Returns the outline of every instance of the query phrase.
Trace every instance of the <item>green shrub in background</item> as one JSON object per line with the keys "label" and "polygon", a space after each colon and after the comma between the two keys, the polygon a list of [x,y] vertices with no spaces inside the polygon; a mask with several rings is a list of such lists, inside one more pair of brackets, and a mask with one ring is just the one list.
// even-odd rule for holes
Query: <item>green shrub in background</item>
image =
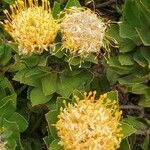
{"label": "green shrub in background", "polygon": [[[126,87],[129,92],[136,94],[140,96],[139,107],[143,112],[145,107],[149,108],[150,104],[150,47],[150,35],[149,31],[150,25],[150,2],[147,0],[138,0],[140,1],[135,0],[129,1],[131,0],[126,0],[123,8],[122,17],[118,23],[112,24],[107,34],[115,39],[118,43],[118,50],[114,50],[111,55],[111,57],[108,63],[106,74],[109,81],[112,85],[118,82],[122,85]],[[122,119],[137,129],[149,129],[149,124],[146,118],[141,119],[141,117],[133,117],[129,116],[128,118]],[[127,141],[123,139],[122,146],[126,149],[137,149],[134,146],[135,138],[134,133]],[[147,130],[147,136],[143,145],[136,146],[141,149],[148,149],[149,137],[149,130]],[[147,122],[144,127],[142,121]],[[130,147],[126,146],[129,145],[128,140],[130,141]],[[142,122],[138,122],[140,119]]]}
{"label": "green shrub in background", "polygon": [[20,149],[23,149],[21,142],[20,135],[20,133],[25,131],[26,130],[28,126],[28,122],[27,121],[21,114],[16,111],[17,110],[16,106],[17,100],[17,95],[14,90],[11,84],[7,78],[3,76],[0,76],[0,114],[0,139],[6,143],[8,149],[16,149],[17,146],[19,150]]}
{"label": "green shrub in background", "polygon": [[117,24],[112,25],[109,31],[109,33],[118,43],[119,48],[119,52],[116,52],[111,58],[109,62],[109,67],[107,71],[107,76],[109,80],[111,83],[115,83],[117,81],[121,84],[126,86],[130,92],[141,95],[141,100],[139,104],[140,105],[144,107],[149,107],[150,105],[150,89],[149,85],[150,75],[150,35],[149,31],[150,25],[150,2],[146,0],[139,1],[135,0],[129,1],[131,0],[126,0],[125,3],[123,10],[123,15],[119,23]]}

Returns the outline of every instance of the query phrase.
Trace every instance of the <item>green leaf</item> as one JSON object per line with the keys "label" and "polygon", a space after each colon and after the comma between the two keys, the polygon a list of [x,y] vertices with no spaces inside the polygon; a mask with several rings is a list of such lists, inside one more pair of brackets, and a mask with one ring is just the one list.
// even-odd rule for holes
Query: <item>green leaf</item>
{"label": "green leaf", "polygon": [[4,139],[9,138],[13,133],[13,131],[9,130],[3,130],[5,131],[1,134],[1,138]]}
{"label": "green leaf", "polygon": [[64,150],[62,146],[58,144],[59,140],[58,141],[57,139],[53,141],[50,145],[50,146],[49,150]]}
{"label": "green leaf", "polygon": [[4,46],[5,48],[4,44],[1,44],[0,47],[0,59],[1,59],[4,53]]}
{"label": "green leaf", "polygon": [[50,147],[51,142],[55,140],[54,139],[53,137],[49,135],[49,136],[44,137],[43,139],[48,149],[49,146]]}
{"label": "green leaf", "polygon": [[147,92],[145,92],[145,96],[148,100],[149,97],[150,100],[150,92],[149,91],[150,87],[148,85],[148,89],[144,90]]}
{"label": "green leaf", "polygon": [[24,63],[29,67],[33,67],[37,65],[40,61],[40,56],[33,55],[31,56],[25,56],[21,58],[22,62]]}
{"label": "green leaf", "polygon": [[45,54],[43,54],[42,56],[41,54],[40,62],[38,64],[39,67],[46,67],[47,65],[47,63],[49,56]]}
{"label": "green leaf", "polygon": [[102,75],[99,77],[95,77],[92,81],[90,85],[90,90],[96,90],[98,95],[99,94],[106,92],[107,90],[108,92],[108,90],[110,86],[110,84],[106,76],[107,75]]}
{"label": "green leaf", "polygon": [[0,100],[4,98],[6,95],[6,93],[4,89],[0,86]]}
{"label": "green leaf", "polygon": [[147,93],[146,92],[147,89],[148,89],[150,90],[150,88],[148,88],[148,87],[147,85],[143,84],[136,84],[132,85],[132,93],[139,94]]}
{"label": "green leaf", "polygon": [[122,66],[119,61],[117,56],[114,56],[113,58],[112,56],[109,62],[109,65],[114,71],[115,72],[120,75],[128,74],[131,73],[132,69],[133,71],[133,66]]}
{"label": "green leaf", "polygon": [[49,101],[45,104],[48,108],[49,110],[53,110],[57,109],[56,101],[57,97],[55,96],[53,96],[50,101]]}
{"label": "green leaf", "polygon": [[140,12],[138,6],[137,1],[133,0],[126,0],[125,2],[124,15],[126,20],[132,25],[136,27],[136,26],[140,26]]}
{"label": "green leaf", "polygon": [[150,108],[150,98],[148,97],[149,98],[143,97],[140,99],[139,105],[145,107]]}
{"label": "green leaf", "polygon": [[141,25],[142,23],[141,28],[144,28],[150,26],[150,19],[149,21],[150,15],[150,5],[148,4],[146,5],[143,3],[145,0],[140,1],[142,0],[138,1],[137,0],[140,13],[140,15]]}
{"label": "green leaf", "polygon": [[5,2],[9,4],[12,4],[16,1],[14,0],[4,0]]}
{"label": "green leaf", "polygon": [[25,78],[31,78],[29,77],[39,76],[40,77],[45,73],[37,67],[36,68],[26,69],[26,73],[24,75]]}
{"label": "green leaf", "polygon": [[96,55],[92,54],[90,54],[86,59],[85,57],[85,61],[91,62],[97,64],[98,64],[98,60]]}
{"label": "green leaf", "polygon": [[132,126],[124,122],[122,122],[122,128],[123,134],[123,138],[125,138],[131,135],[136,132],[136,129]]}
{"label": "green leaf", "polygon": [[141,4],[142,2],[143,4],[149,11],[150,13],[150,1],[148,0],[140,0]]}
{"label": "green leaf", "polygon": [[66,57],[65,60],[70,64],[74,66],[79,66],[81,62],[81,58],[79,57],[75,57],[69,58],[71,57]]}
{"label": "green leaf", "polygon": [[122,38],[126,38],[130,39],[135,43],[138,45],[140,45],[142,43],[140,38],[135,28],[130,25],[126,22],[123,22],[119,24],[120,28],[119,29],[119,33]]}
{"label": "green leaf", "polygon": [[145,58],[143,57],[142,57],[140,49],[139,49],[134,53],[133,58],[140,66],[145,67],[148,65],[148,64]]}
{"label": "green leaf", "polygon": [[56,45],[56,50],[51,53],[53,55],[59,58],[62,58],[64,56],[65,52],[62,52],[64,51],[60,49],[61,47]]}
{"label": "green leaf", "polygon": [[14,62],[15,60],[14,65],[13,63],[10,67],[10,71],[11,69],[14,73],[15,72],[22,70],[26,68],[26,64],[21,61],[18,55],[15,55],[14,58]]}
{"label": "green leaf", "polygon": [[6,145],[9,150],[16,150],[17,146],[17,143],[15,139],[11,137],[9,138],[7,138],[6,141],[7,142]]}
{"label": "green leaf", "polygon": [[[3,88],[4,89],[10,90],[9,91],[9,93],[14,94],[15,93],[14,89],[12,85],[8,79],[4,77],[0,83],[0,84]],[[7,90],[7,92],[8,92],[8,91]]]}
{"label": "green leaf", "polygon": [[146,118],[145,119],[145,120],[150,127],[150,119]]}
{"label": "green leaf", "polygon": [[118,43],[119,47],[119,51],[123,53],[131,51],[135,48],[136,44],[130,39],[126,38],[121,38],[119,34],[119,25],[117,24],[112,24],[108,30],[107,32],[109,32],[107,34],[112,38],[116,40]]}
{"label": "green leaf", "polygon": [[118,80],[120,84],[124,84],[125,86],[125,84],[129,85],[142,83],[146,80],[142,78],[138,78],[138,77],[134,75],[131,75],[123,77]]}
{"label": "green leaf", "polygon": [[119,76],[113,69],[109,68],[108,67],[106,74],[107,78],[111,85],[116,83],[119,77]]}
{"label": "green leaf", "polygon": [[145,46],[150,46],[150,37],[149,39],[150,35],[149,28],[148,27],[144,29],[136,28],[136,30],[140,38]]}
{"label": "green leaf", "polygon": [[107,98],[112,99],[110,100],[114,100],[118,102],[118,92],[116,91],[110,91],[112,92],[107,92]]}
{"label": "green leaf", "polygon": [[73,99],[75,95],[76,96],[80,98],[80,99],[84,99],[84,92],[83,92],[79,90],[75,89],[73,92]]}
{"label": "green leaf", "polygon": [[146,128],[145,124],[140,121],[136,118],[131,116],[128,116],[128,118],[124,118],[123,121],[123,122],[128,124],[132,126],[137,129],[139,129],[146,130],[147,126]]}
{"label": "green leaf", "polygon": [[3,127],[7,130],[9,130],[13,131],[13,133],[11,137],[12,138],[16,141],[18,149],[20,150],[24,150],[23,149],[20,138],[19,132],[19,128],[16,122],[12,122],[7,120],[8,119],[4,119],[3,123]]}
{"label": "green leaf", "polygon": [[150,139],[150,135],[147,135],[142,146],[143,150],[148,150],[149,149]]}
{"label": "green leaf", "polygon": [[11,100],[7,101],[6,100],[4,104],[0,103],[0,117],[4,117],[7,118],[11,116],[15,111],[15,106],[14,108],[13,104]]}
{"label": "green leaf", "polygon": [[24,138],[23,145],[24,150],[41,150],[43,146],[41,143],[41,141],[37,138],[39,137],[32,137],[34,138],[27,137],[29,138],[25,139]]}
{"label": "green leaf", "polygon": [[30,98],[32,105],[33,106],[41,104],[44,104],[48,102],[52,97],[52,95],[48,96],[45,96],[43,92],[41,87],[36,87],[32,89],[30,93]]}
{"label": "green leaf", "polygon": [[3,49],[4,47],[4,52],[0,59],[0,64],[4,66],[9,62],[12,56],[11,52],[11,48],[8,46],[4,45]]}
{"label": "green leaf", "polygon": [[110,24],[112,25],[108,28],[107,32],[107,36],[108,35],[113,38],[117,41],[119,42],[120,40],[119,29],[119,25],[117,24]]}
{"label": "green leaf", "polygon": [[135,149],[134,148],[136,141],[136,134],[132,134],[128,139],[130,141],[130,145],[131,149]]}
{"label": "green leaf", "polygon": [[120,54],[118,58],[119,61],[121,65],[133,65],[134,63],[133,58],[132,60],[132,55],[128,54]]}
{"label": "green leaf", "polygon": [[78,0],[68,0],[68,1],[65,8],[66,8],[75,7],[73,6],[77,7],[81,7],[81,6]]}
{"label": "green leaf", "polygon": [[12,101],[13,106],[16,108],[17,98],[17,97],[16,93],[9,95],[5,97],[1,100],[1,104],[3,102]]}
{"label": "green leaf", "polygon": [[53,6],[52,13],[54,18],[57,18],[59,13],[60,13],[61,9],[60,8],[60,3],[59,3],[56,1],[55,1]]}
{"label": "green leaf", "polygon": [[120,146],[120,150],[131,150],[131,149],[128,139],[123,139]]}
{"label": "green leaf", "polygon": [[26,69],[28,68],[21,70],[16,73],[13,79],[13,80],[18,81],[21,83],[26,84],[32,86],[38,87],[40,85],[40,81],[39,79],[47,74],[47,73],[43,71],[38,69],[39,68],[30,69]]}
{"label": "green leaf", "polygon": [[68,103],[72,103],[73,101],[73,99],[66,98],[62,97],[58,97],[56,102],[57,108],[57,110],[61,110],[60,109],[65,107],[64,102],[65,101],[68,105]]}
{"label": "green leaf", "polygon": [[121,40],[119,43],[119,51],[122,53],[129,52],[133,50],[135,50],[133,49],[137,46],[136,45],[132,40],[125,38],[119,40]]}
{"label": "green leaf", "polygon": [[143,57],[147,60],[148,64],[148,68],[150,69],[150,51],[149,47],[142,47],[141,46],[140,51]]}
{"label": "green leaf", "polygon": [[46,77],[42,78],[41,83],[42,81],[42,86],[43,92],[45,96],[50,95],[57,91],[57,74],[55,73],[51,73],[53,74],[48,74]]}
{"label": "green leaf", "polygon": [[16,112],[15,111],[9,119],[9,121],[16,122],[19,128],[20,133],[21,132],[24,132],[27,128],[28,127],[28,123],[26,119],[18,113]]}
{"label": "green leaf", "polygon": [[92,76],[90,72],[86,71],[83,72],[82,70],[82,72],[75,76],[63,76],[65,77],[61,79],[59,83],[58,81],[58,90],[57,92],[61,95],[66,98],[70,98],[69,97],[74,90],[77,89],[83,89],[84,87],[85,86],[91,82],[92,78]]}
{"label": "green leaf", "polygon": [[50,111],[46,114],[46,118],[50,132],[54,139],[57,139],[58,138],[57,131],[56,127],[54,126],[56,123],[58,119],[57,117],[59,114],[59,110],[52,110],[54,111]]}
{"label": "green leaf", "polygon": [[76,76],[72,77],[65,77],[65,79],[61,80],[58,84],[58,91],[57,92],[64,97],[67,98],[70,96],[74,89],[80,88],[78,87],[81,85],[81,81],[79,77],[74,77]]}

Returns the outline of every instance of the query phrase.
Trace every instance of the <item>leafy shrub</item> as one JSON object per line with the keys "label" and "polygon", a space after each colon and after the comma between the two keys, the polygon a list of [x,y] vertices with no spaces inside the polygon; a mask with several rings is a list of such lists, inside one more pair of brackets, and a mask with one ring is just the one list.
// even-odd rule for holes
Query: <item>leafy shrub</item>
{"label": "leafy shrub", "polygon": [[150,4],[147,0],[140,1],[132,0],[134,1],[126,0],[123,10],[123,15],[119,23],[117,24],[112,25],[109,31],[109,33],[118,43],[119,48],[119,52],[116,52],[111,58],[109,62],[109,67],[107,71],[107,76],[110,82],[113,83],[117,81],[121,84],[126,86],[130,92],[141,95],[141,100],[139,104],[145,107],[149,107],[149,103],[150,97],[149,93],[150,89],[149,85],[150,73],[149,75],[150,65],[150,55],[149,51],[150,47],[150,42],[149,38],[150,36],[148,31],[150,26],[150,19],[149,21],[150,13]]}
{"label": "leafy shrub", "polygon": [[20,135],[20,133],[25,131],[26,130],[28,126],[28,122],[27,121],[21,114],[16,111],[17,110],[16,106],[17,100],[17,95],[14,90],[11,84],[8,79],[2,76],[0,76],[0,100],[1,98],[0,105],[0,120],[1,136],[0,134],[1,139],[7,142],[7,145],[8,149],[16,149],[17,146],[19,149],[23,149],[21,142]]}

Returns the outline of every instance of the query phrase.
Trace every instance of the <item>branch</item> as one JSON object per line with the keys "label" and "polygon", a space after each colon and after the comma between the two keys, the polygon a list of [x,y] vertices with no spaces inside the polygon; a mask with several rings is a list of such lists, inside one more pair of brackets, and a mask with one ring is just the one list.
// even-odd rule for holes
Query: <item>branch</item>
{"label": "branch", "polygon": [[130,109],[139,110],[140,112],[140,113],[139,117],[142,118],[144,117],[144,108],[139,106],[133,105],[122,105],[121,104],[120,109]]}
{"label": "branch", "polygon": [[143,108],[139,106],[131,105],[121,105],[120,108],[123,109],[133,109],[142,110]]}
{"label": "branch", "polygon": [[116,2],[116,0],[109,0],[109,1],[99,4],[96,5],[96,8],[100,8],[99,9],[107,6],[108,5],[109,5]]}
{"label": "branch", "polygon": [[145,131],[141,130],[137,130],[135,134],[138,135],[150,135],[150,130],[143,130]]}

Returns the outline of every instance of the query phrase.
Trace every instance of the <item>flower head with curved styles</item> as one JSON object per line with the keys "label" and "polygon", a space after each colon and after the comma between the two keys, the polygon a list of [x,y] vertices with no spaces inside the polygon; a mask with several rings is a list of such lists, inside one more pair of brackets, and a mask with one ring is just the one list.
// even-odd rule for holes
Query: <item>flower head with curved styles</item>
{"label": "flower head with curved styles", "polygon": [[6,142],[3,142],[1,139],[2,138],[1,135],[1,127],[0,129],[0,150],[6,150]]}
{"label": "flower head with curved styles", "polygon": [[0,150],[7,150],[7,145],[6,147],[7,142],[4,142],[3,139],[2,135],[4,130],[4,128],[2,127],[0,127]]}
{"label": "flower head with curved styles", "polygon": [[42,4],[40,5],[39,6],[38,0],[17,0],[14,4],[10,6],[10,11],[4,10],[4,14],[5,13],[7,18],[4,22],[4,26],[5,28],[10,34],[17,43],[18,43],[19,47],[19,53],[22,54],[27,54],[38,53],[38,54],[42,53],[45,48],[46,50],[48,46],[53,43],[59,29],[59,26],[52,16],[50,7],[49,2],[48,0],[42,0]]}
{"label": "flower head with curved styles", "polygon": [[121,114],[121,110],[120,112],[116,102],[107,98],[107,94],[101,95],[99,99],[97,100],[96,101],[95,96],[96,92],[90,92],[87,96],[86,93],[83,100],[81,100],[75,96],[76,102],[77,103],[65,105],[64,109],[61,108],[61,111],[58,117],[58,120],[56,124],[56,127],[58,131],[58,135],[60,138],[60,144],[67,150],[114,150],[118,148],[120,144],[123,135],[122,134],[122,130],[120,122]]}
{"label": "flower head with curved styles", "polygon": [[0,150],[6,150],[6,146],[4,145],[7,143],[3,143],[1,140],[0,142]]}
{"label": "flower head with curved styles", "polygon": [[61,31],[63,35],[62,40],[63,48],[68,50],[71,54],[75,55],[75,54],[80,56],[81,57],[86,57],[91,53],[96,53],[100,51],[100,48],[104,46],[104,40],[106,28],[106,25],[101,18],[98,17],[97,14],[96,14],[89,9],[79,8],[73,7],[67,10],[66,10],[64,18],[62,19],[61,26]]}

